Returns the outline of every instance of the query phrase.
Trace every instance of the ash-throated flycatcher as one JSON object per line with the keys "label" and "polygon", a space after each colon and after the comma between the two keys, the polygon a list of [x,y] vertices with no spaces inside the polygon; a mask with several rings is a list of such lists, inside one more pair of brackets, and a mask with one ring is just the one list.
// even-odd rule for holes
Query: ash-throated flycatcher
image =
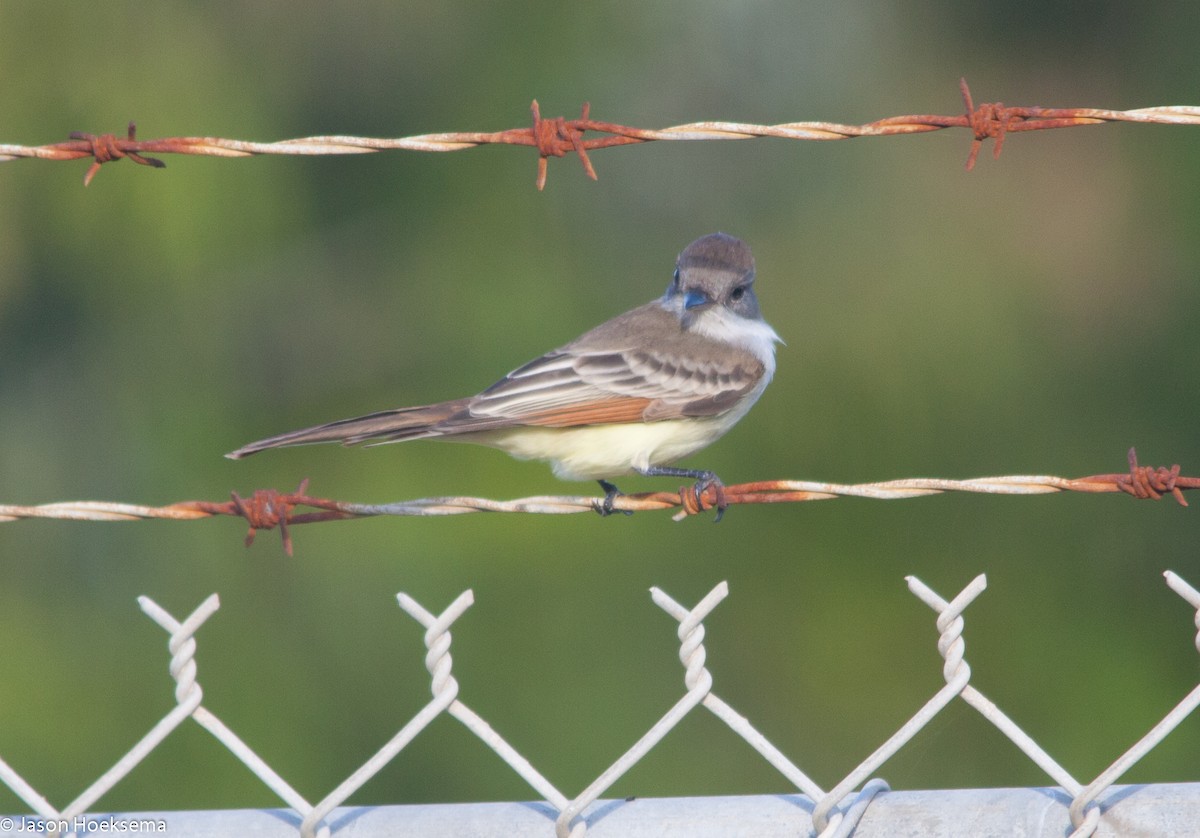
{"label": "ash-throated flycatcher", "polygon": [[573,480],[597,480],[607,495],[597,510],[607,514],[619,492],[607,479],[631,473],[692,478],[697,502],[707,488],[717,487],[719,518],[724,506],[719,479],[712,472],[666,466],[714,442],[742,418],[763,392],[775,371],[774,344],[781,339],[762,317],[754,291],[755,263],[748,245],[732,236],[715,232],[688,245],[678,257],[673,277],[664,296],[619,316],[514,371],[476,396],[425,406],[388,410],[278,435],[249,444],[225,456],[238,459],[268,448],[332,441],[348,444],[371,441],[377,444],[427,438],[474,442],[498,448],[517,458],[549,461],[557,477]]}

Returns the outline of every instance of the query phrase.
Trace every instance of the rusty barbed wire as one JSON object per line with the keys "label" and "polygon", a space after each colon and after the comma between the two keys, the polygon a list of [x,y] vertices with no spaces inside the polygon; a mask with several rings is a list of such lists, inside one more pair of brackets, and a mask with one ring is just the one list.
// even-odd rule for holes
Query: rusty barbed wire
{"label": "rusty barbed wire", "polygon": [[[0,504],[0,523],[33,518],[88,521],[193,520],[218,516],[242,517],[250,526],[244,543],[252,545],[257,531],[279,528],[286,554],[293,555],[290,525],[379,516],[443,516],[483,512],[561,514],[602,511],[605,498],[594,496],[534,496],[506,501],[464,496],[429,497],[386,504],[362,504],[308,496],[306,478],[293,493],[261,488],[245,499],[234,491],[229,501],[185,501],[157,507],[102,501],[76,501],[27,506]],[[1168,467],[1139,466],[1135,449],[1128,450],[1129,471],[1076,478],[1024,475],[967,479],[911,478],[851,485],[809,481],[775,480],[711,487],[698,495],[692,486],[682,486],[677,492],[663,491],[619,495],[612,500],[612,510],[627,513],[676,509],[675,521],[725,505],[802,502],[847,497],[893,500],[953,492],[1020,495],[1066,492],[1099,493],[1123,492],[1136,498],[1158,500],[1169,493],[1182,507],[1188,505],[1182,491],[1200,488],[1200,477],[1180,476],[1180,465]],[[296,513],[296,507],[307,507],[314,511]]]}
{"label": "rusty barbed wire", "polygon": [[[890,117],[861,125],[849,125],[827,122],[798,122],[769,125],[729,122],[698,122],[657,129],[645,129],[591,119],[589,103],[584,103],[579,119],[543,118],[537,100],[532,101],[532,125],[495,132],[457,132],[425,134],[393,139],[344,136],[317,136],[270,142],[252,142],[209,137],[179,137],[137,141],[135,124],[130,122],[126,136],[72,132],[69,141],[36,146],[0,144],[0,161],[30,158],[49,160],[93,159],[83,181],[87,186],[103,164],[127,157],[140,164],[162,169],[164,162],[144,155],[151,153],[235,157],[269,154],[302,155],[332,155],[370,153],[387,150],[441,152],[456,151],[488,144],[531,146],[538,151],[536,188],[545,188],[548,158],[577,154],[588,177],[598,178],[587,153],[597,149],[656,141],[738,140],[767,137],[801,140],[838,140],[859,137],[922,133],[950,128],[969,128],[973,136],[965,169],[972,170],[985,139],[995,139],[993,156],[998,158],[1007,136],[1011,133],[1117,122],[1200,125],[1200,106],[1163,106],[1124,110],[1006,106],[998,102],[975,105],[965,78],[958,83],[966,112],[950,116],[923,114]],[[602,135],[585,139],[585,132]]]}

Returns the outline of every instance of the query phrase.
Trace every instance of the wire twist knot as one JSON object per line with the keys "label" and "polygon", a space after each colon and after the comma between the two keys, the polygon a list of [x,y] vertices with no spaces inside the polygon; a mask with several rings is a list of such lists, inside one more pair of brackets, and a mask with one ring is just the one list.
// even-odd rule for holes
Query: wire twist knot
{"label": "wire twist knot", "polygon": [[973,134],[973,138],[966,166],[967,171],[972,170],[984,140],[991,138],[995,140],[993,155],[994,159],[998,159],[1008,130],[1023,120],[1015,108],[1007,108],[1001,103],[983,103],[976,109],[968,86],[965,79],[960,79],[960,89],[966,110],[967,123]]}
{"label": "wire twist knot", "polygon": [[577,153],[588,176],[593,180],[597,180],[597,175],[588,156],[583,138],[583,134],[589,120],[590,103],[584,102],[581,109],[581,117],[577,120],[568,121],[561,117],[546,120],[541,116],[539,103],[534,99],[531,106],[533,121],[531,132],[532,142],[539,152],[538,171],[536,184],[539,191],[544,190],[547,174],[547,161],[550,156],[562,157],[572,150]]}
{"label": "wire twist knot", "polygon": [[1163,467],[1139,466],[1135,449],[1131,448],[1128,454],[1130,473],[1118,480],[1117,485],[1120,490],[1137,498],[1160,500],[1164,494],[1170,493],[1180,505],[1187,506],[1187,502],[1177,482],[1181,468],[1178,463],[1169,468]]}
{"label": "wire twist knot", "polygon": [[986,576],[980,574],[952,600],[948,602],[939,596],[914,576],[906,577],[911,591],[938,613],[935,624],[939,633],[938,652],[944,659],[943,675],[948,684],[958,681],[961,687],[966,685],[970,678],[970,667],[965,661],[965,641],[962,637],[965,622],[961,614],[986,587]]}
{"label": "wire twist knot", "polygon": [[1072,838],[1076,837],[1085,838],[1093,835],[1098,827],[1102,812],[1100,805],[1091,800],[1087,801],[1082,809],[1077,808],[1078,799],[1068,807],[1068,814],[1075,829],[1071,834]]}
{"label": "wire twist knot", "polygon": [[197,666],[194,658],[197,646],[194,635],[203,624],[219,607],[219,598],[213,593],[181,623],[146,596],[138,597],[139,604],[144,612],[169,633],[168,648],[172,656],[169,665],[169,673],[176,682],[175,698],[178,705],[187,707],[189,713],[201,705],[203,693],[196,679]]}
{"label": "wire twist knot", "polygon": [[[70,132],[69,139],[86,141],[90,146],[90,153],[94,161],[85,174],[84,185],[88,185],[103,164],[126,157],[141,165],[157,168],[165,168],[165,164],[162,160],[143,156],[131,149],[122,149],[116,136],[111,133],[97,135],[85,132]],[[126,141],[130,143],[136,142],[136,124],[131,121],[128,125]]]}
{"label": "wire twist knot", "polygon": [[706,630],[702,624],[697,624],[686,636],[682,635],[683,625],[680,629],[681,633],[680,661],[685,667],[685,684],[689,690],[695,689],[701,682],[703,677],[708,674],[705,668],[706,658],[706,650],[703,644]]}
{"label": "wire twist knot", "polygon": [[677,636],[681,642],[679,658],[685,669],[685,685],[689,691],[700,689],[704,691],[710,690],[713,678],[705,666],[707,653],[704,644],[706,630],[702,622],[728,593],[728,587],[724,582],[717,586],[693,608],[685,613],[674,615],[681,621],[677,630]]}
{"label": "wire twist knot", "polygon": [[937,618],[937,627],[941,633],[937,645],[939,653],[944,659],[943,676],[948,683],[957,676],[965,675],[969,677],[970,667],[965,662],[965,641],[962,637],[965,622],[961,615],[945,612]]}
{"label": "wire twist knot", "polygon": [[440,615],[436,617],[425,611],[406,595],[401,595],[400,604],[426,626],[424,642],[428,650],[424,663],[431,676],[431,692],[435,697],[452,702],[457,696],[459,687],[457,680],[451,674],[452,658],[449,652],[452,638],[448,627],[473,603],[473,594],[468,590],[461,595]]}
{"label": "wire twist knot", "polygon": [[236,492],[231,492],[231,497],[235,512],[249,523],[249,529],[244,541],[247,547],[253,544],[257,531],[261,529],[269,530],[279,527],[286,554],[293,555],[291,536],[288,527],[292,511],[297,504],[297,498],[303,496],[309,481],[305,477],[293,493],[282,493],[274,489],[257,489],[250,498],[243,498]]}
{"label": "wire twist knot", "polygon": [[427,633],[426,644],[429,650],[425,658],[425,664],[432,677],[431,691],[435,697],[444,697],[448,690],[451,696],[456,696],[458,691],[458,683],[451,673],[452,663],[452,658],[449,652],[451,641],[451,636],[449,632],[443,630],[431,638]]}
{"label": "wire twist knot", "polygon": [[193,636],[194,628],[185,625],[172,635],[167,646],[173,655],[169,664],[169,672],[176,682],[175,697],[177,703],[181,705],[191,703],[194,708],[202,702],[202,689],[196,680],[197,666],[194,657],[197,645]]}
{"label": "wire twist knot", "polygon": [[1164,572],[1164,577],[1169,587],[1185,600],[1195,611],[1194,621],[1197,631],[1195,639],[1195,646],[1200,653],[1200,593],[1177,574],[1169,570]]}
{"label": "wire twist knot", "polygon": [[677,515],[677,519],[702,513],[710,509],[718,509],[716,520],[720,520],[729,504],[726,494],[725,487],[719,480],[714,480],[705,485],[697,485],[681,486],[679,490],[680,505],[681,509]]}

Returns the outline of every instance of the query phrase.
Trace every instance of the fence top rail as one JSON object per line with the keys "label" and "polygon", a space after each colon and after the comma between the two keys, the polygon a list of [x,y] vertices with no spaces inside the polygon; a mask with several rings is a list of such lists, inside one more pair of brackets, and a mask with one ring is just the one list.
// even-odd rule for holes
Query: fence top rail
{"label": "fence top rail", "polygon": [[[853,838],[883,838],[901,834],[933,838],[957,838],[967,833],[977,838],[1010,838],[1014,835],[1054,838],[1068,834],[1071,828],[1063,809],[1069,797],[1058,787],[986,789],[896,790],[878,796],[858,824]],[[691,838],[727,838],[733,834],[765,838],[794,838],[805,835],[813,802],[800,794],[618,799],[599,799],[582,814],[592,837],[659,838],[665,834],[687,835]],[[396,835],[419,835],[423,838],[547,838],[552,835],[555,812],[542,802],[471,803],[340,807],[328,815],[334,836],[343,831],[358,838],[391,838]],[[144,834],[185,834],[194,838],[228,838],[235,835],[262,838],[294,838],[301,819],[288,809],[156,811],[92,814],[63,824],[69,828],[90,827],[94,833],[105,823],[117,826],[138,824]],[[1102,838],[1132,835],[1186,835],[1200,822],[1200,783],[1112,786],[1099,802],[1108,811],[1093,835]],[[0,816],[0,838],[36,834],[47,822],[32,815]]]}

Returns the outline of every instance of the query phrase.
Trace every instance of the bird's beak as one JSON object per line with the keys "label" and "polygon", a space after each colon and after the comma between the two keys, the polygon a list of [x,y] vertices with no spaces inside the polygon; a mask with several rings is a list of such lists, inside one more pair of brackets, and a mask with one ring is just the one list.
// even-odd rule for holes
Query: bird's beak
{"label": "bird's beak", "polygon": [[707,295],[700,291],[695,290],[687,291],[684,297],[683,306],[685,311],[710,303],[711,301]]}

